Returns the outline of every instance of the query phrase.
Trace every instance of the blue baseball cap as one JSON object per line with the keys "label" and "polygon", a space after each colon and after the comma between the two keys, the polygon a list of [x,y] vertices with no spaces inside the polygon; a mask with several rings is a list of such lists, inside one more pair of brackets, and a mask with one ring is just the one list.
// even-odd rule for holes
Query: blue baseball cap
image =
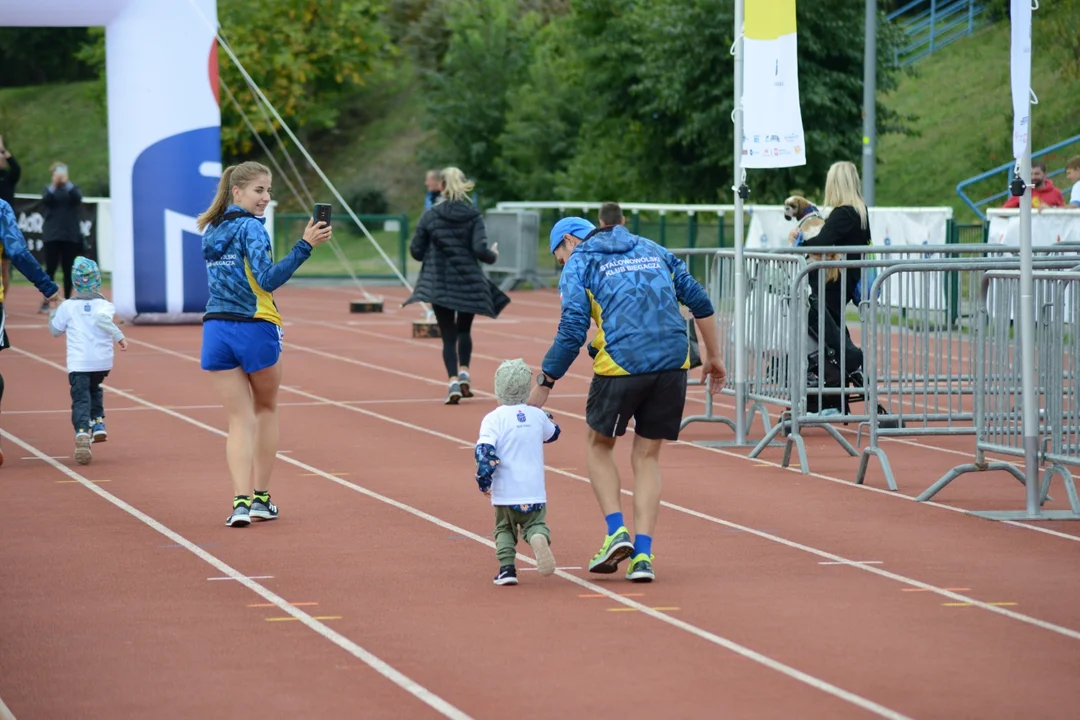
{"label": "blue baseball cap", "polygon": [[569,234],[583,240],[591,232],[595,230],[595,226],[589,221],[583,218],[577,217],[567,217],[561,219],[555,224],[550,233],[549,240],[551,254],[561,244],[564,235]]}

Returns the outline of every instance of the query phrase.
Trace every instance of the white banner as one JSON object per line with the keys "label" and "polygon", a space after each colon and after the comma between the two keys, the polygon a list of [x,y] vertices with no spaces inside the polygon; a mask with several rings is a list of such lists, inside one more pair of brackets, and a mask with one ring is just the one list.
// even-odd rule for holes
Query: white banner
{"label": "white banner", "polygon": [[806,152],[799,97],[795,0],[752,0],[745,3],[743,54],[743,147],[741,165],[746,168],[775,168],[806,165]]}
{"label": "white banner", "polygon": [[[909,208],[873,207],[868,209],[873,244],[882,246],[903,245],[944,245],[947,241],[947,225],[953,214],[952,207]],[[789,234],[796,226],[796,222],[784,219],[784,206],[751,205],[746,208],[751,217],[746,237],[745,247],[749,250],[790,247]],[[827,216],[829,208],[821,208],[822,214]]]}
{"label": "white banner", "polygon": [[1015,159],[1019,159],[1024,153],[1028,142],[1030,129],[1030,118],[1029,109],[1031,69],[1031,36],[1032,0],[1011,0],[1011,84],[1014,119],[1013,128],[1013,153]]}
{"label": "white banner", "polygon": [[[1057,210],[1047,209],[1039,212],[1033,212],[1031,216],[1031,243],[1033,247],[1054,245],[1058,243],[1080,243],[1080,210]],[[1014,209],[990,209],[988,213],[989,222],[988,243],[999,244],[1019,247],[1019,211]]]}

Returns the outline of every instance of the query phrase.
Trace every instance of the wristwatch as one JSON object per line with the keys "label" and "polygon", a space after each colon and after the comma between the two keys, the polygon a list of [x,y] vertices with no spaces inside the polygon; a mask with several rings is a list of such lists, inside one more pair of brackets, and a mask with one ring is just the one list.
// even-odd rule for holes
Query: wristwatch
{"label": "wristwatch", "polygon": [[546,375],[542,372],[537,375],[536,379],[538,386],[544,387],[550,389],[554,387],[554,381],[548,379]]}

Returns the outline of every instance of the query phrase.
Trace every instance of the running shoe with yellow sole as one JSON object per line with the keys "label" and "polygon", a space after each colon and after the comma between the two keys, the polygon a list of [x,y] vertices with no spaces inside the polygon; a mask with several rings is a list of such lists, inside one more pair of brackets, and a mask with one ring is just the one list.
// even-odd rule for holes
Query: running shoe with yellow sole
{"label": "running shoe with yellow sole", "polygon": [[591,560],[589,566],[589,571],[594,573],[611,574],[616,572],[619,564],[633,553],[634,546],[629,531],[624,526],[619,528],[612,534],[607,536],[600,550]]}
{"label": "running shoe with yellow sole", "polygon": [[655,556],[641,553],[632,558],[626,574],[626,579],[635,582],[650,582],[656,579],[652,564]]}

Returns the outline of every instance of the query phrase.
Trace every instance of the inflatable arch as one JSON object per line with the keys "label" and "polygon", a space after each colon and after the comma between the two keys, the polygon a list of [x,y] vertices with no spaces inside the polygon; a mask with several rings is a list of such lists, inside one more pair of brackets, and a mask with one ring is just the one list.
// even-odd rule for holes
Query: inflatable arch
{"label": "inflatable arch", "polygon": [[111,294],[119,316],[132,321],[166,323],[198,322],[208,299],[205,266],[194,218],[211,203],[221,172],[216,0],[3,0],[0,4],[0,26],[106,26],[108,132],[114,256]]}

